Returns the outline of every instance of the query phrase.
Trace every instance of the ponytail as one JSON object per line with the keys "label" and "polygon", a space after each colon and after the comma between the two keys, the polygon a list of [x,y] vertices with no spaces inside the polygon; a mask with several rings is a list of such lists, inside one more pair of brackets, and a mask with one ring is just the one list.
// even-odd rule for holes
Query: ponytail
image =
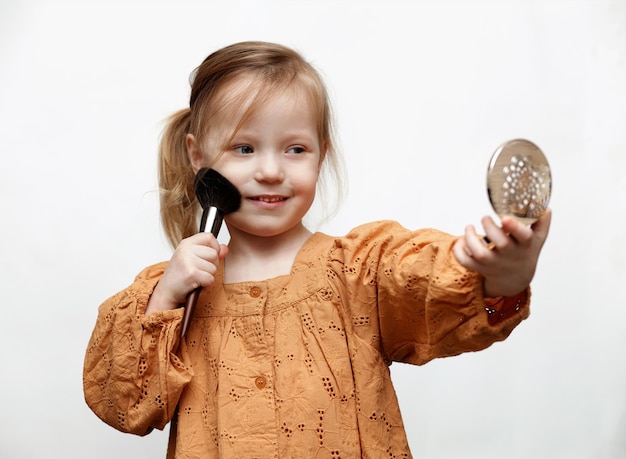
{"label": "ponytail", "polygon": [[169,118],[161,140],[159,151],[158,170],[160,193],[160,212],[162,225],[168,240],[172,246],[176,247],[181,240],[197,232],[197,203],[193,186],[194,178],[193,170],[187,155],[186,136],[190,127],[190,110],[186,108],[175,113]]}

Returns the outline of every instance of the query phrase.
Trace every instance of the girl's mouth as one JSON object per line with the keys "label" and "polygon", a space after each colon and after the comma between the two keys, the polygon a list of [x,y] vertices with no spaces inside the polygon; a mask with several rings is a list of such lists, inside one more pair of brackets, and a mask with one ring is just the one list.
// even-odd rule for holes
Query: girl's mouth
{"label": "girl's mouth", "polygon": [[261,195],[248,198],[251,203],[256,206],[260,209],[264,209],[270,211],[276,210],[282,208],[283,204],[289,199],[287,196],[273,195]]}
{"label": "girl's mouth", "polygon": [[264,202],[267,203],[274,203],[284,201],[288,198],[281,196],[256,196],[249,199],[251,199],[251,200]]}

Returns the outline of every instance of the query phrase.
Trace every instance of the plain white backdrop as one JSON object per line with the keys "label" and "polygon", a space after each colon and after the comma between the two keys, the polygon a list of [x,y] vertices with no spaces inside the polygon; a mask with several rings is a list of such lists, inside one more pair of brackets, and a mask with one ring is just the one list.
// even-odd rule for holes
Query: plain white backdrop
{"label": "plain white backdrop", "polygon": [[553,169],[553,226],[534,280],[532,314],[507,340],[481,352],[433,362],[421,367],[393,364],[392,371],[414,456],[422,458],[625,458],[626,454],[626,8],[625,0],[205,1],[43,1],[3,0],[0,4],[0,306],[0,457],[5,458],[164,458],[168,431],[141,438],[119,433],[98,420],[84,404],[81,378],[83,356],[100,302],[128,285],[143,266],[169,258],[171,252],[159,227],[155,152],[164,117],[187,104],[189,72],[209,53],[231,42],[252,39],[280,42],[298,49],[323,73],[331,92],[349,179],[349,192],[340,214],[321,230],[340,235],[360,223],[386,217],[412,228],[435,227],[456,234],[491,211],[485,189],[485,172],[490,156],[500,143],[521,136],[542,147]]}

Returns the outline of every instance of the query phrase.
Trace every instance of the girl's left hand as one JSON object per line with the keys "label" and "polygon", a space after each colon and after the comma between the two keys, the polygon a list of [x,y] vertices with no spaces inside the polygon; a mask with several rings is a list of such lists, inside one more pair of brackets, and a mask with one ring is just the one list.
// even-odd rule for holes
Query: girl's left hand
{"label": "girl's left hand", "polygon": [[491,217],[484,217],[481,221],[487,238],[492,242],[488,245],[482,235],[477,234],[475,229],[471,224],[467,227],[463,236],[459,237],[453,248],[453,252],[458,262],[465,267],[481,274],[484,278],[484,297],[513,296],[520,292],[529,286],[535,272],[540,252],[548,235],[551,219],[551,210],[547,209],[544,215],[532,225],[528,226],[511,217],[502,217],[502,227],[498,227]]}

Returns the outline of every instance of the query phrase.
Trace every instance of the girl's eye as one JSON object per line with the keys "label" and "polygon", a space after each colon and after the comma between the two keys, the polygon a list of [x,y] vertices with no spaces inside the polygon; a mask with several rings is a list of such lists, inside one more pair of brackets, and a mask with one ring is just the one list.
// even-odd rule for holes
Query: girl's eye
{"label": "girl's eye", "polygon": [[294,146],[296,147],[291,147],[288,151],[288,152],[298,154],[304,153],[307,150],[303,147],[299,146]]}
{"label": "girl's eye", "polygon": [[242,154],[250,154],[254,152],[253,148],[251,146],[247,145],[244,145],[236,147],[235,146],[234,151],[235,151]]}

